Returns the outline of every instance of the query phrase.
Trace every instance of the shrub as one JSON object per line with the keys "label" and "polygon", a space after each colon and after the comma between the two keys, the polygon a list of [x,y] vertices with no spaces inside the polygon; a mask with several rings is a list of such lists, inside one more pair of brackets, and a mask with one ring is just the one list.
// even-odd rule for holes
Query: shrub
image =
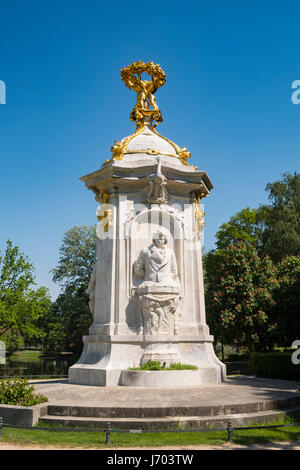
{"label": "shrub", "polygon": [[169,370],[197,370],[198,368],[198,367],[193,365],[187,364],[177,363],[173,363],[166,369]]}
{"label": "shrub", "polygon": [[250,362],[251,368],[257,377],[272,378],[291,380],[300,380],[300,365],[296,365],[292,363],[291,355],[293,351],[290,352],[275,352],[263,353],[255,352],[250,355]]}
{"label": "shrub", "polygon": [[150,360],[138,367],[131,368],[128,370],[162,370],[162,368],[159,361],[152,361]]}
{"label": "shrub", "polygon": [[237,362],[246,361],[249,357],[249,355],[247,354],[229,354],[227,358],[227,361],[230,362]]}
{"label": "shrub", "polygon": [[199,369],[196,366],[187,364],[177,363],[172,363],[168,368],[162,367],[159,361],[152,361],[150,360],[138,367],[128,369],[131,370],[149,370],[153,371],[155,370],[159,371],[170,370],[195,370]]}
{"label": "shrub", "polygon": [[16,405],[27,406],[31,406],[39,404],[48,401],[47,397],[41,394],[34,393],[34,387],[29,385],[27,379],[13,378],[15,379],[6,379],[0,380],[0,404]]}

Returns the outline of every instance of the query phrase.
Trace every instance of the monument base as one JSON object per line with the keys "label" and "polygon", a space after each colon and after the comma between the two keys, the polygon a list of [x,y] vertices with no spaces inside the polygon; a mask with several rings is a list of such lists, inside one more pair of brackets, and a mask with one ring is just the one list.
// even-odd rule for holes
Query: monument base
{"label": "monument base", "polygon": [[145,351],[141,359],[140,364],[144,364],[149,361],[155,361],[159,362],[162,367],[169,367],[173,363],[179,362],[179,357],[177,347],[177,345],[173,343],[161,343],[157,344],[153,343],[146,346]]}
{"label": "monument base", "polygon": [[218,379],[217,375],[219,371],[214,367],[203,367],[199,370],[189,370],[143,371],[127,370],[121,372],[121,385],[127,386],[144,387],[171,387],[196,386],[206,384],[216,384]]}
{"label": "monument base", "polygon": [[[218,384],[226,379],[226,367],[216,356],[213,347],[213,337],[209,335],[181,336],[157,336],[127,335],[109,336],[91,335],[84,337],[84,347],[82,355],[76,364],[69,368],[69,383],[85,385],[110,386],[122,385],[122,371],[126,371],[130,368],[139,366],[147,357],[147,351],[155,352],[155,342],[161,351],[165,348],[165,355],[168,351],[173,352],[167,361],[166,367],[174,362],[198,366],[198,380],[197,385],[206,384]],[[190,385],[185,382],[185,386]]]}

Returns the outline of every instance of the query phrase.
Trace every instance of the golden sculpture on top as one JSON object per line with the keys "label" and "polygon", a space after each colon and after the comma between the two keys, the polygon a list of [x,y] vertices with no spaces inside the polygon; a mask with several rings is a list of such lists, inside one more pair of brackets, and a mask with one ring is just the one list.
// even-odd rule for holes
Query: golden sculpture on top
{"label": "golden sculpture on top", "polygon": [[[181,148],[175,143],[158,133],[155,128],[163,119],[162,114],[157,105],[154,95],[158,88],[164,85],[166,81],[166,75],[158,63],[155,65],[152,61],[145,63],[141,61],[137,61],[121,69],[121,79],[129,89],[134,90],[137,94],[137,102],[130,114],[130,121],[136,121],[136,131],[131,135],[126,137],[120,141],[115,140],[110,149],[112,153],[112,158],[105,160],[104,164],[108,164],[113,160],[122,160],[125,154],[138,153],[153,155],[167,155],[179,159],[185,165],[189,165],[187,160],[191,158],[191,154],[186,147]],[[152,132],[170,144],[174,148],[174,153],[163,153],[155,149],[148,148],[144,149],[127,150],[127,146],[132,139],[143,132],[145,126],[148,126]],[[142,73],[148,74],[152,80],[142,80]],[[151,123],[155,120],[156,124]]]}
{"label": "golden sculpture on top", "polygon": [[[127,87],[133,90],[137,93],[137,102],[130,115],[130,119],[137,122],[137,127],[140,127],[144,122],[145,116],[150,116],[158,123],[163,121],[161,112],[157,105],[154,95],[158,88],[164,85],[166,81],[166,75],[159,64],[155,64],[152,62],[145,63],[141,61],[137,61],[128,66],[121,68],[121,78]],[[151,80],[143,80],[142,77],[143,72],[151,76]]]}

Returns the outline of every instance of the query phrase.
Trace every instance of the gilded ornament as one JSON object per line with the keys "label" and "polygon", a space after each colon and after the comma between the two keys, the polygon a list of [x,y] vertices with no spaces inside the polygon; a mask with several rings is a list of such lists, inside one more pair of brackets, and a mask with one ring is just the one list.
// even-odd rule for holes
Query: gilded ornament
{"label": "gilded ornament", "polygon": [[[180,148],[177,144],[158,133],[155,128],[157,124],[153,124],[153,119],[158,123],[163,120],[161,112],[157,105],[154,95],[158,88],[164,85],[166,81],[166,75],[158,63],[155,65],[152,61],[145,63],[141,61],[137,61],[121,69],[121,78],[127,87],[133,90],[137,93],[137,102],[130,115],[130,119],[136,122],[136,132],[120,141],[115,140],[111,148],[112,158],[105,161],[104,164],[108,164],[113,160],[122,160],[125,154],[136,154],[138,153],[152,155],[164,155],[178,158],[185,165],[190,165],[187,160],[191,158],[191,154],[186,147]],[[130,141],[144,130],[146,125],[158,136],[170,144],[174,149],[174,154],[161,152],[151,148],[127,151],[127,147]],[[142,80],[143,72],[151,76],[151,80]]]}
{"label": "gilded ornament", "polygon": [[122,160],[122,159],[124,155],[124,146],[118,141],[116,139],[113,145],[110,150],[111,150],[112,154],[113,154],[113,158],[117,160]]}
{"label": "gilded ornament", "polygon": [[184,148],[180,149],[179,156],[183,164],[188,165],[190,164],[186,160],[191,158],[191,154],[187,149],[186,147],[182,147]]}
{"label": "gilded ornament", "polygon": [[97,218],[99,222],[103,220],[105,220],[105,224],[103,228],[104,232],[108,232],[110,227],[113,225],[112,220],[112,210],[110,209],[106,209],[108,210],[104,210],[102,214],[98,214],[97,217]]}
{"label": "gilded ornament", "polygon": [[203,208],[201,206],[201,198],[206,196],[205,193],[202,193],[197,195],[195,200],[194,202],[195,208],[195,212],[196,230],[197,238],[200,239],[205,223],[205,212]]}
{"label": "gilded ornament", "polygon": [[99,200],[100,204],[107,204],[109,202],[109,198],[110,196],[106,191],[102,190],[100,190],[99,196]]}
{"label": "gilded ornament", "polygon": [[[137,127],[141,126],[146,116],[151,116],[151,120],[156,120],[157,123],[162,122],[163,118],[160,109],[158,108],[154,94],[158,89],[160,87],[164,85],[166,81],[166,74],[161,68],[159,64],[155,65],[152,61],[144,64],[142,61],[137,61],[128,66],[121,68],[121,78],[129,89],[134,90],[137,94],[137,102],[130,115],[130,120],[137,122]],[[142,74],[145,73],[151,76],[151,80],[142,80]]]}
{"label": "gilded ornament", "polygon": [[97,197],[97,201],[101,204],[97,210],[97,218],[99,222],[104,221],[103,230],[104,232],[108,232],[109,228],[109,227],[113,225],[112,222],[113,218],[112,215],[112,211],[110,208],[106,208],[109,203],[110,195],[104,190],[100,190],[100,191]]}

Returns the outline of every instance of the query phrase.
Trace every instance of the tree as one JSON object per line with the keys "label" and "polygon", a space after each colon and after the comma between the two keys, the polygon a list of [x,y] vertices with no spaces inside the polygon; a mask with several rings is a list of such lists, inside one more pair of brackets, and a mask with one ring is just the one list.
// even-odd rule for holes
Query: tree
{"label": "tree", "polygon": [[63,351],[67,348],[66,337],[66,333],[63,319],[62,319],[57,311],[56,302],[54,302],[49,310],[46,314],[41,316],[38,320],[38,325],[43,334],[42,344],[43,350],[48,351]]}
{"label": "tree", "polygon": [[[83,287],[74,288],[73,286],[68,286],[63,293],[59,295],[53,305],[53,312],[58,320],[55,330],[56,332],[56,338],[53,334],[53,328],[48,337],[48,344],[54,343],[58,338],[61,340],[57,333],[63,333],[63,344],[64,349],[69,350],[77,354],[82,351],[82,336],[88,334],[88,329],[92,322],[93,318],[88,306],[88,297]],[[58,325],[61,325],[62,330],[58,330]]]}
{"label": "tree", "polygon": [[224,222],[220,227],[216,234],[216,248],[204,254],[203,258],[205,286],[206,292],[209,288],[210,280],[214,279],[216,274],[225,258],[225,253],[228,246],[242,242],[249,243],[259,249],[260,231],[260,227],[257,210],[248,207],[243,209],[230,218],[228,222]]}
{"label": "tree", "polygon": [[96,259],[96,245],[97,239],[95,226],[89,226],[84,225],[73,227],[65,233],[60,250],[60,258],[57,267],[52,270],[53,276],[53,281],[64,285],[65,287],[70,286],[86,285],[87,287]]}
{"label": "tree", "polygon": [[[88,306],[88,296],[86,291],[93,268],[96,262],[96,247],[97,239],[95,226],[88,226],[84,225],[79,227],[74,227],[65,233],[60,251],[61,254],[58,265],[53,271],[53,280],[60,283],[63,287],[63,291],[54,302],[51,313],[53,321],[52,332],[47,328],[46,333],[47,347],[53,346],[57,348],[63,343],[63,347],[77,353],[82,350],[82,336],[87,334],[88,330],[93,318]],[[53,328],[54,324],[56,335],[53,334]]]}
{"label": "tree", "polygon": [[276,271],[269,257],[260,258],[256,249],[252,244],[240,241],[227,247],[222,256],[222,262],[213,276],[209,281],[209,288],[207,294],[207,317],[212,333],[225,343],[238,347],[246,347],[250,353],[255,349],[263,349],[272,343],[272,337],[276,324],[268,313],[274,303],[273,292],[277,285],[276,276]]}
{"label": "tree", "polygon": [[[256,250],[257,263],[260,259],[261,267],[266,267],[266,256],[270,256],[274,264],[272,269],[276,269],[278,280],[274,278],[274,272],[271,277],[274,289],[269,291],[273,300],[263,309],[265,316],[261,316],[260,323],[265,319],[265,328],[259,328],[257,321],[252,323],[259,331],[259,336],[255,336],[256,348],[277,344],[289,345],[299,334],[298,324],[299,288],[299,274],[298,261],[300,254],[300,174],[285,173],[280,180],[267,184],[266,189],[269,194],[270,204],[263,205],[256,209],[245,208],[230,218],[228,222],[222,224],[216,235],[216,248],[203,256],[208,316],[208,320],[216,339],[225,340],[231,344],[240,344],[244,342],[234,336],[235,327],[242,332],[242,325],[247,331],[247,325],[240,322],[241,318],[228,313],[222,316],[214,296],[215,292],[226,287],[228,292],[233,286],[227,286],[225,281],[219,281],[226,278],[223,271],[226,264],[228,273],[235,269],[229,262],[229,252],[230,246],[237,246],[241,243]],[[220,298],[228,306],[226,302],[230,303],[224,292]],[[231,301],[237,301],[237,308],[242,304],[238,302],[238,297],[230,296]],[[254,263],[249,263],[249,272],[256,268]],[[241,273],[242,281],[246,283],[250,280]],[[234,302],[229,307],[235,312]],[[245,313],[250,323],[252,317]],[[266,290],[270,287],[266,278]],[[241,313],[245,310],[243,306]]]}
{"label": "tree", "polygon": [[279,261],[284,257],[288,255],[292,255],[296,256],[300,255],[300,174],[295,172],[294,174],[288,173],[283,174],[282,179],[268,184],[265,190],[269,192],[269,197],[270,204],[261,206],[258,210],[258,216],[260,220],[261,228],[261,245],[263,254],[269,254],[274,261]]}
{"label": "tree", "polygon": [[225,250],[229,245],[242,241],[250,243],[256,246],[258,245],[259,235],[260,228],[259,227],[257,210],[248,208],[243,209],[230,218],[228,222],[222,224],[216,234],[216,245],[218,250]]}
{"label": "tree", "polygon": [[272,183],[267,184],[266,189],[270,203],[265,205],[261,205],[258,209],[251,209],[248,207],[238,212],[230,218],[228,222],[223,223],[216,234],[216,245],[217,249],[211,253],[221,250],[225,250],[227,246],[238,241],[243,241],[251,243],[257,248],[260,255],[264,256],[268,255],[276,262],[280,261],[283,257],[291,255],[297,256],[300,255],[300,174],[295,172],[294,174],[288,173],[284,173],[281,179]]}
{"label": "tree", "polygon": [[49,310],[51,303],[47,289],[43,287],[34,290],[30,287],[35,284],[34,279],[34,267],[27,257],[21,253],[18,247],[13,247],[12,243],[9,239],[6,245],[6,249],[4,255],[0,257],[0,336],[6,343],[7,349],[18,349],[22,344],[24,340],[28,342],[36,341],[42,338],[42,331],[38,328],[37,323],[39,317],[43,315]]}
{"label": "tree", "polygon": [[280,346],[286,346],[290,347],[293,341],[300,338],[300,324],[299,317],[300,295],[300,256],[287,256],[278,263],[277,268],[278,286],[274,294],[274,300],[275,302],[272,314],[278,325],[276,338],[277,342]]}

